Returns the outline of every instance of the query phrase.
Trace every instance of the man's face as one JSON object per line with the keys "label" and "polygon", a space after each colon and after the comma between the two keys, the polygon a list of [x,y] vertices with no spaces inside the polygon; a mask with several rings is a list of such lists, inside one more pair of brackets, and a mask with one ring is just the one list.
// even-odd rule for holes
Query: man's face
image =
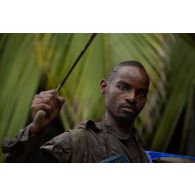
{"label": "man's face", "polygon": [[134,120],[143,108],[146,102],[149,85],[149,79],[143,69],[135,66],[122,66],[117,72],[115,77],[111,83],[108,83],[110,82],[104,80],[101,82],[101,86],[102,92],[105,96],[105,100],[106,112],[111,115],[115,118],[121,120],[131,121]]}

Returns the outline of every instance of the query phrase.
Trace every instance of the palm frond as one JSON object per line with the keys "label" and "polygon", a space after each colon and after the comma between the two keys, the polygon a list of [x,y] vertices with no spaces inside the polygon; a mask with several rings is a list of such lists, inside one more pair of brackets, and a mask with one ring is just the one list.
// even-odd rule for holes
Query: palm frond
{"label": "palm frond", "polygon": [[[148,147],[155,150],[166,151],[169,147],[174,135],[178,128],[178,124],[184,112],[185,123],[181,128],[182,134],[180,152],[185,144],[185,138],[188,133],[188,123],[191,111],[190,107],[193,103],[192,89],[195,73],[194,56],[195,44],[193,34],[99,34],[91,45],[65,85],[60,92],[66,99],[66,103],[61,112],[61,120],[65,129],[71,129],[74,125],[83,120],[92,119],[98,121],[103,117],[104,109],[103,98],[99,89],[99,83],[102,78],[106,78],[114,65],[122,61],[129,60],[136,60],[143,63],[151,79],[151,84],[147,104],[136,122],[136,126],[139,128],[145,144]],[[41,90],[51,89],[55,89],[66,74],[75,59],[88,39],[91,34],[0,34],[0,76],[1,80],[0,85],[0,142],[2,142],[3,138],[9,136],[13,137],[19,129],[26,125],[30,111],[30,106],[34,95]]]}

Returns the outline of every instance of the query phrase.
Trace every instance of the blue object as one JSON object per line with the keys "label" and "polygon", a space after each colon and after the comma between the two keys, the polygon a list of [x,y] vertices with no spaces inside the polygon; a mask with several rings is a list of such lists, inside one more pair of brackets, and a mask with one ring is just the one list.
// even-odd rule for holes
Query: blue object
{"label": "blue object", "polygon": [[128,163],[129,161],[127,155],[116,155],[111,157],[110,157],[100,162],[101,163]]}
{"label": "blue object", "polygon": [[[166,153],[160,152],[150,151],[146,151],[147,157],[148,157],[148,161],[149,163],[153,163],[153,160],[170,158],[181,159],[188,159],[195,162],[195,157],[180,155]],[[101,161],[100,163],[129,163],[129,161],[127,155],[116,155],[114,156],[113,156]]]}
{"label": "blue object", "polygon": [[146,151],[146,153],[148,157],[148,161],[151,163],[154,161],[152,160],[163,158],[169,158],[167,157],[172,158],[176,158],[185,159],[189,159],[193,161],[194,160],[195,162],[195,157],[180,155],[166,153],[151,151]]}

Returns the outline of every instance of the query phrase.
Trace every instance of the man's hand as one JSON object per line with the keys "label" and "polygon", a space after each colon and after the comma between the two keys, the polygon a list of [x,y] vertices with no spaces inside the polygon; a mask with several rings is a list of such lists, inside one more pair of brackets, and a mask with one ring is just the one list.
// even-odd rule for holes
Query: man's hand
{"label": "man's hand", "polygon": [[[45,128],[48,124],[58,116],[62,106],[65,101],[63,97],[58,96],[57,92],[54,90],[50,90],[48,91],[44,91],[34,97],[31,108],[32,117],[33,121],[32,121],[30,130],[32,134],[40,134]],[[42,121],[41,119],[41,123],[39,123],[35,120],[37,116],[38,111],[42,110],[46,112],[46,115]]]}

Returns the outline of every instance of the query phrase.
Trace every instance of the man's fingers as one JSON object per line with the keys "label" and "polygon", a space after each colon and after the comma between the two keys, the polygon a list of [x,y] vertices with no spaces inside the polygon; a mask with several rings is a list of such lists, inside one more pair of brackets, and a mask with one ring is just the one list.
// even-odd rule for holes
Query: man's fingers
{"label": "man's fingers", "polygon": [[58,99],[61,104],[64,104],[65,100],[65,98],[61,96],[58,96]]}
{"label": "man's fingers", "polygon": [[46,104],[51,105],[54,110],[58,105],[59,104],[59,100],[58,98],[51,95],[39,95],[35,96],[35,97],[33,101],[33,104],[38,104],[42,103]]}
{"label": "man's fingers", "polygon": [[58,97],[58,95],[56,94],[47,93],[45,94],[41,94],[35,95],[35,98],[44,98],[53,99],[57,99]]}
{"label": "man's fingers", "polygon": [[34,117],[39,110],[44,110],[48,114],[48,118],[52,113],[52,116],[55,115],[60,112],[60,110],[65,101],[64,97],[58,96],[57,92],[54,90],[50,90],[48,91],[44,91],[34,97],[31,108],[32,112],[32,114]]}
{"label": "man's fingers", "polygon": [[53,90],[49,90],[40,92],[40,94],[57,94],[57,91],[52,89]]}
{"label": "man's fingers", "polygon": [[32,105],[31,108],[33,111],[35,115],[39,110],[43,110],[46,111],[47,114],[50,114],[53,110],[53,108],[49,105],[42,103],[34,105]]}
{"label": "man's fingers", "polygon": [[[43,130],[51,121],[57,117],[63,104],[65,101],[63,97],[58,96],[58,93],[54,90],[47,90],[49,91],[44,91],[40,93],[37,95],[35,95],[33,101],[32,100],[31,112],[33,120],[34,125],[35,123],[35,127],[38,126],[38,131],[36,127],[34,132],[34,130],[32,130],[35,135],[38,132]],[[42,118],[37,114],[41,110],[45,111],[47,115]]]}

